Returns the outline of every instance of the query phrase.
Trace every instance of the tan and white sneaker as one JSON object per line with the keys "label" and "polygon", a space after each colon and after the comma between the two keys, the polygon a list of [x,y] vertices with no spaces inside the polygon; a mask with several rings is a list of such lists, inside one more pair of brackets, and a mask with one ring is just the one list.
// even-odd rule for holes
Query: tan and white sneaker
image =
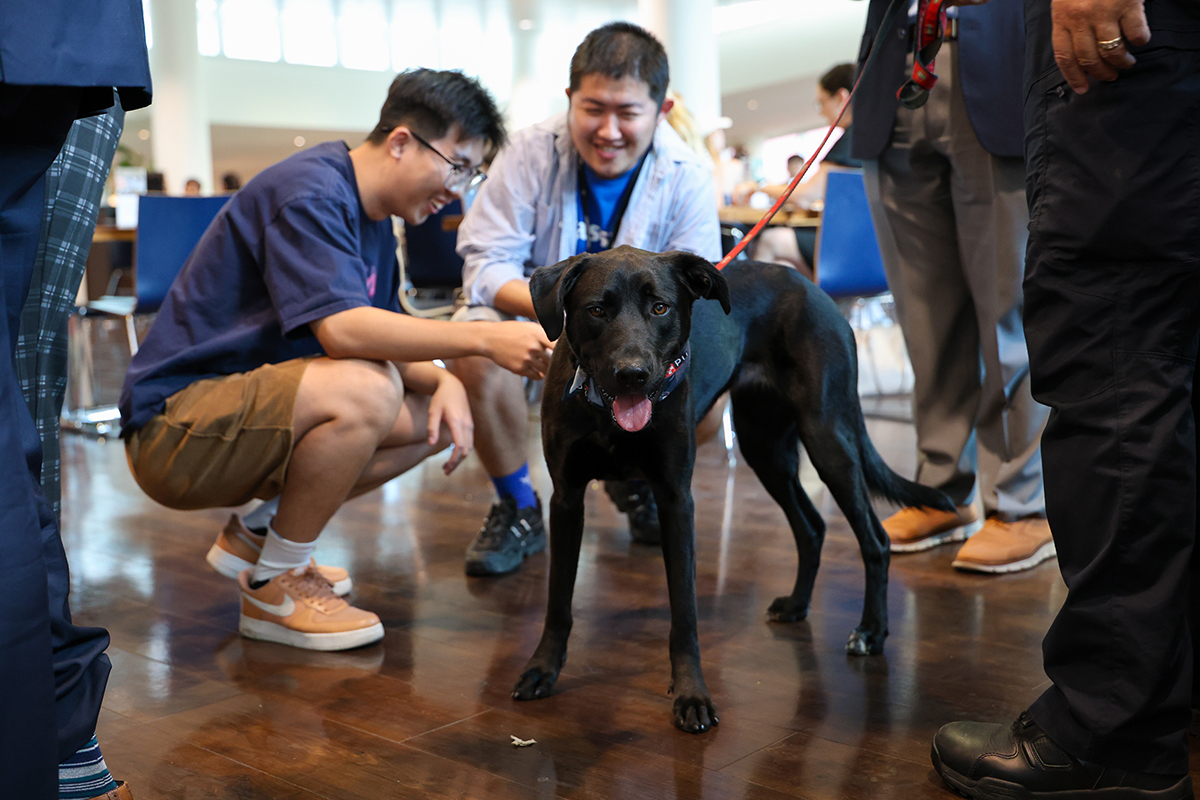
{"label": "tan and white sneaker", "polygon": [[[206,560],[212,568],[225,577],[236,579],[241,572],[254,567],[258,559],[265,541],[265,535],[260,535],[247,528],[237,514],[233,514],[206,555]],[[352,580],[345,569],[326,565],[316,565],[320,572],[332,586],[335,593],[343,597],[352,591]]]}
{"label": "tan and white sneaker", "polygon": [[1047,520],[1039,517],[1031,517],[1011,522],[1006,522],[996,517],[990,517],[981,530],[967,541],[958,552],[951,566],[963,570],[990,573],[1006,573],[1026,570],[1056,555],[1056,549]]}
{"label": "tan and white sneaker", "polygon": [[285,644],[304,649],[326,651],[350,649],[376,642],[383,637],[384,631],[380,620],[376,614],[352,606],[333,592],[331,585],[311,563],[306,569],[285,572],[255,590],[249,585],[252,569],[241,572],[238,577],[241,594],[241,612],[239,630],[243,636]]}
{"label": "tan and white sneaker", "polygon": [[964,541],[981,528],[982,522],[973,506],[959,506],[953,513],[925,507],[904,507],[883,521],[882,525],[890,540],[890,550],[895,553],[907,553],[923,551],[946,543]]}

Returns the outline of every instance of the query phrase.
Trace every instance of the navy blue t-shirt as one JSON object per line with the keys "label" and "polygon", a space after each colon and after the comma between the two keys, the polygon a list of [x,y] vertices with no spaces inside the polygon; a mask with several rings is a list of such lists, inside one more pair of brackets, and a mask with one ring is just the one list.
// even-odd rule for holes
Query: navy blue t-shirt
{"label": "navy blue t-shirt", "polygon": [[341,311],[366,305],[399,312],[396,243],[390,219],[371,221],[362,206],[347,145],[330,141],[294,155],[260,173],[230,199],[206,231],[170,288],[154,323],[128,370],[119,404],[123,430],[135,430],[163,411],[168,397],[198,380],[250,371],[265,364],[325,353],[308,324]]}
{"label": "navy blue t-shirt", "polygon": [[584,172],[587,184],[586,191],[580,191],[580,214],[578,239],[576,254],[587,252],[600,252],[611,248],[610,237],[615,237],[616,231],[611,229],[612,217],[636,167],[612,179],[604,179],[584,163]]}

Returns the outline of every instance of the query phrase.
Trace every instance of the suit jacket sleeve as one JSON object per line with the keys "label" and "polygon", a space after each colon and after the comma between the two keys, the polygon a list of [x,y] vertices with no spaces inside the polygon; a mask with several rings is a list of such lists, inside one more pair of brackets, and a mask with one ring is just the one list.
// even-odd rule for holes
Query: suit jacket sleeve
{"label": "suit jacket sleeve", "polygon": [[41,86],[74,86],[97,90],[85,97],[85,110],[99,111],[112,105],[112,88],[119,89],[124,109],[130,110],[150,104],[151,83],[141,0],[6,0],[0,3],[0,83]]}

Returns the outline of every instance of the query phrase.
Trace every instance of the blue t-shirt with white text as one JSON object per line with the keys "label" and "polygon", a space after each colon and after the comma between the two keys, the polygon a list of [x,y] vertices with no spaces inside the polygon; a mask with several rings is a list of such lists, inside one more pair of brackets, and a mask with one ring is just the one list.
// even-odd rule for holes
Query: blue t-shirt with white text
{"label": "blue t-shirt with white text", "polygon": [[621,197],[625,191],[636,167],[612,179],[602,178],[584,163],[583,168],[587,186],[580,189],[580,218],[578,224],[578,241],[575,254],[587,252],[597,253],[608,249],[612,246],[610,239],[615,236],[616,231],[611,229],[612,219]]}

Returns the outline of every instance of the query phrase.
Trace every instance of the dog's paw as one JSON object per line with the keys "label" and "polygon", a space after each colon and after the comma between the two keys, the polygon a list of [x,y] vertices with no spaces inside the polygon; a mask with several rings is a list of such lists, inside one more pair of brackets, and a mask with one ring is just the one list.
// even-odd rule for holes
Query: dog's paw
{"label": "dog's paw", "polygon": [[703,695],[702,696],[680,697],[676,698],[673,705],[674,723],[676,727],[683,731],[691,733],[702,733],[717,725],[719,720],[710,697]]}
{"label": "dog's paw", "polygon": [[517,700],[529,700],[545,698],[549,695],[558,677],[558,672],[551,673],[546,672],[536,666],[524,672],[514,687],[512,697]]}
{"label": "dog's paw", "polygon": [[789,595],[776,598],[768,608],[768,617],[771,621],[783,623],[791,623],[800,621],[807,618],[809,607],[807,603],[800,604],[794,597]]}
{"label": "dog's paw", "polygon": [[882,653],[887,632],[880,633],[860,626],[851,632],[846,645],[846,650],[849,655],[860,656],[877,655]]}

